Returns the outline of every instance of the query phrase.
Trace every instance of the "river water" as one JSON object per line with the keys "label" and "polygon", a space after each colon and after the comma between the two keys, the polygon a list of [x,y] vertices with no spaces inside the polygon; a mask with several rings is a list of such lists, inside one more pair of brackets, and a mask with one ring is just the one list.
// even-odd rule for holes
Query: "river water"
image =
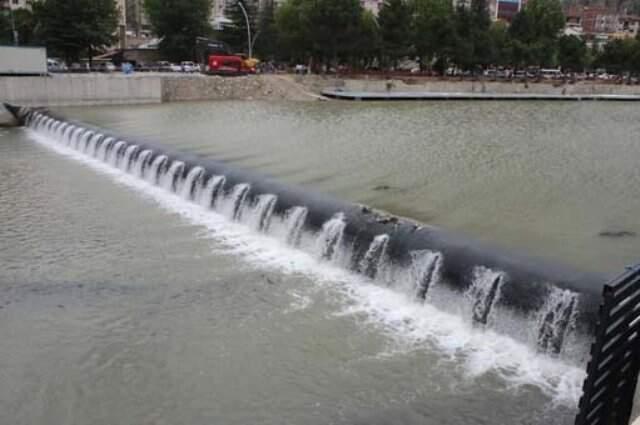
{"label": "river water", "polygon": [[[55,144],[50,137],[24,129],[1,130],[0,134],[0,423],[23,424],[302,424],[572,424],[585,365],[571,357],[551,358],[507,336],[475,327],[466,319],[428,304],[418,304],[396,291],[368,282],[138,179]],[[640,111],[628,104],[568,103],[443,103],[377,104],[221,102],[146,106],[56,109],[65,116],[255,170],[278,179],[431,223],[514,250],[549,258],[586,270],[614,274],[638,258],[640,197],[640,145],[633,138],[640,128]],[[601,233],[627,233],[622,237],[601,237]]]}

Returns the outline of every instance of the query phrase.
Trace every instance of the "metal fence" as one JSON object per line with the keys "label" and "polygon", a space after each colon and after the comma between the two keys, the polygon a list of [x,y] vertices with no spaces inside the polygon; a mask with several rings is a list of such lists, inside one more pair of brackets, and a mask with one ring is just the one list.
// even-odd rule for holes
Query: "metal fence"
{"label": "metal fence", "polygon": [[631,414],[640,365],[640,264],[631,268],[603,288],[603,302],[600,308],[595,341],[591,348],[591,359],[587,366],[587,375],[583,387],[583,393],[579,405],[579,412],[576,418],[576,425],[627,425]]}

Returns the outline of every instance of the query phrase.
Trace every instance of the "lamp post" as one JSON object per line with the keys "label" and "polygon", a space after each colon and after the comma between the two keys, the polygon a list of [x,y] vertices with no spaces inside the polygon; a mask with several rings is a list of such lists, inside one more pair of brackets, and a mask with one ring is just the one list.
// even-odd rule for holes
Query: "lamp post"
{"label": "lamp post", "polygon": [[246,9],[241,0],[237,0],[239,1],[237,2],[241,9],[244,15],[246,23],[247,28],[248,50],[249,58],[253,58],[252,51],[252,42],[250,24],[249,17]]}

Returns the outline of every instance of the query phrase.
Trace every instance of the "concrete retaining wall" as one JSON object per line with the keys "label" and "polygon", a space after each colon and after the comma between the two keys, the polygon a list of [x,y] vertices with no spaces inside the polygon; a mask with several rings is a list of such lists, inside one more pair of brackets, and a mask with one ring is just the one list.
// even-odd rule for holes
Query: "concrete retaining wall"
{"label": "concrete retaining wall", "polygon": [[[594,84],[590,82],[580,82],[573,84],[566,84],[546,82],[536,83],[508,82],[452,81],[426,80],[408,84],[400,80],[393,80],[393,91],[408,92],[414,91],[443,93],[484,93],[507,94],[534,94],[559,95],[564,94],[587,95],[640,95],[640,85],[608,84]],[[347,91],[386,91],[386,80],[351,80],[347,79],[337,84]]]}
{"label": "concrete retaining wall", "polygon": [[0,77],[0,101],[29,106],[58,106],[158,103],[162,102],[161,77],[152,76],[96,75],[90,74],[88,75],[56,75],[49,77]]}
{"label": "concrete retaining wall", "polygon": [[[0,101],[30,106],[64,106],[155,103],[181,101],[242,99],[247,100],[261,99],[266,100],[314,100],[314,95],[329,87],[341,87],[347,91],[386,91],[386,81],[377,79],[346,80],[313,76],[301,76],[265,75],[241,77],[227,77],[175,74],[138,74],[127,76],[120,74],[72,74],[47,77],[0,77]],[[414,91],[464,93],[533,94],[597,94],[640,95],[640,86],[583,83],[560,85],[545,83],[528,83],[450,81],[428,80],[409,81],[395,80],[393,91],[409,92]]]}

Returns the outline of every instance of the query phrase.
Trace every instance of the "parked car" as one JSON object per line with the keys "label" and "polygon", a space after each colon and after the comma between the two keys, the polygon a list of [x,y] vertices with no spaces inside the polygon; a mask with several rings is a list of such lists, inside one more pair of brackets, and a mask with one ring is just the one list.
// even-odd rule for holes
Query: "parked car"
{"label": "parked car", "polygon": [[98,72],[113,72],[117,71],[117,69],[115,65],[111,62],[105,62],[100,64],[99,64],[97,68]]}
{"label": "parked car", "polygon": [[170,71],[173,72],[182,72],[182,66],[178,64],[171,63],[169,66]]}
{"label": "parked car", "polygon": [[199,72],[199,66],[194,63],[195,62],[189,61],[185,61],[181,62],[181,70],[182,72],[191,73]]}
{"label": "parked car", "polygon": [[67,72],[68,68],[65,63],[57,59],[53,58],[48,58],[47,61],[47,66],[48,72]]}

